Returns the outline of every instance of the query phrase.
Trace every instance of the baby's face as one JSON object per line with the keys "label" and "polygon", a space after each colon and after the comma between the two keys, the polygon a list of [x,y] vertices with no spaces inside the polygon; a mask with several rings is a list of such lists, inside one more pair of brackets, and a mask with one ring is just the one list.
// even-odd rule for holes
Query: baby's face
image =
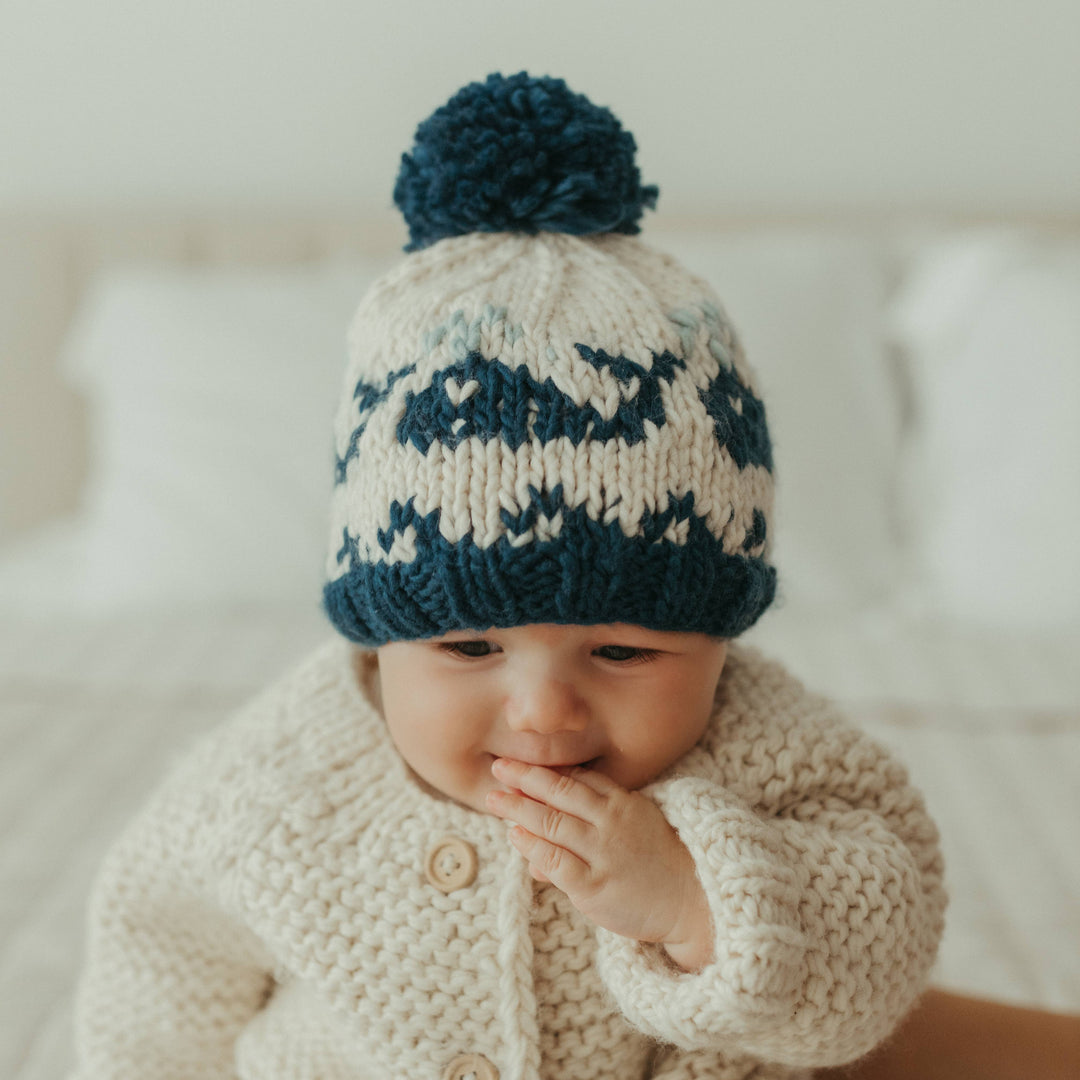
{"label": "baby's face", "polygon": [[483,811],[486,792],[503,787],[492,776],[491,765],[497,756],[552,767],[587,764],[631,791],[650,782],[698,741],[707,725],[726,656],[726,643],[701,634],[660,632],[623,624],[589,626],[537,624],[482,632],[456,631],[438,638],[388,644],[378,649],[379,677],[383,711],[392,741],[411,768],[432,787],[466,806]]}

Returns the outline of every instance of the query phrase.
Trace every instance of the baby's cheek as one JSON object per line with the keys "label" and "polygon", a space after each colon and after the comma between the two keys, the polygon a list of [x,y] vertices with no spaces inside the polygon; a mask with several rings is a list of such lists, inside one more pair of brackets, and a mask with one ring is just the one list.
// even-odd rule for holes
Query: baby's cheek
{"label": "baby's cheek", "polygon": [[704,729],[704,724],[687,723],[685,717],[676,718],[672,717],[659,720],[646,731],[642,732],[639,739],[629,749],[628,756],[638,782],[633,787],[641,787],[655,779],[667,768],[681,757],[697,743]]}
{"label": "baby's cheek", "polygon": [[609,777],[621,786],[629,790],[636,790],[651,782],[665,768],[667,755],[660,753],[653,745],[625,745],[608,760],[608,767],[603,769]]}

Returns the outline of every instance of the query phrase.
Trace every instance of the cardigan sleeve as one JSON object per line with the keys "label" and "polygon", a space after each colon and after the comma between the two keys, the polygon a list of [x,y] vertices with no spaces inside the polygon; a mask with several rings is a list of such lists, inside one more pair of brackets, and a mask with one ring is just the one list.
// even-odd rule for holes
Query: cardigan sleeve
{"label": "cardigan sleeve", "polygon": [[223,906],[221,867],[224,851],[217,826],[219,797],[207,780],[214,748],[208,744],[166,782],[108,850],[93,885],[88,911],[85,961],[75,998],[75,1035],[76,1067],[70,1080],[230,1080],[235,1077],[234,1048],[238,1034],[263,1005],[273,984],[271,962],[252,933],[227,914]]}
{"label": "cardigan sleeve", "polygon": [[812,724],[744,739],[736,732],[720,754],[733,783],[718,782],[716,776],[684,775],[654,785],[649,791],[692,854],[712,915],[714,950],[712,961],[697,973],[683,972],[660,949],[598,929],[598,962],[602,977],[628,1019],[650,1036],[686,1050],[724,1049],[784,1065],[808,1067],[842,1064],[864,1055],[892,1031],[924,988],[942,932],[945,897],[937,830],[905,771],[881,746],[842,723],[817,719]]}

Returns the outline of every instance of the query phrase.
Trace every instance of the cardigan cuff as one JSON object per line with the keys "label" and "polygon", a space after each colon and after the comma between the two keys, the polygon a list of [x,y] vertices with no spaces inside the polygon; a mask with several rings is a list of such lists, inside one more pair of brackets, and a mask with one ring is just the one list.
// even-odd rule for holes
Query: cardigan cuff
{"label": "cardigan cuff", "polygon": [[681,778],[656,785],[649,791],[692,855],[712,916],[714,951],[712,960],[697,972],[684,971],[670,959],[661,945],[637,942],[598,927],[598,964],[601,975],[627,1018],[647,1035],[689,1050],[727,1045],[758,1032],[792,1022],[806,981],[807,941],[798,923],[799,893],[796,871],[778,858],[777,835],[740,800],[722,788],[700,778]]}

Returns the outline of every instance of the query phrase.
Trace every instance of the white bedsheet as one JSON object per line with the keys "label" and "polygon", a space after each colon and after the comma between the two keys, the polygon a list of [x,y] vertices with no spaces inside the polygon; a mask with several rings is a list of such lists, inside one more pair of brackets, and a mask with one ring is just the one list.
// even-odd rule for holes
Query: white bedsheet
{"label": "white bedsheet", "polygon": [[[39,623],[0,619],[0,1075],[15,1080],[60,1080],[70,1062],[70,996],[81,961],[84,905],[92,877],[105,848],[181,749],[331,632],[315,609],[303,612],[249,612],[217,617],[171,617]],[[960,635],[950,628],[903,629],[880,620],[802,622],[781,610],[748,636],[781,657],[812,686],[838,696],[861,722],[906,760],[942,828],[952,903],[936,981],[947,988],[1025,1004],[1080,1012],[1080,711],[1071,659],[1079,654],[1070,640],[1026,643]]]}

